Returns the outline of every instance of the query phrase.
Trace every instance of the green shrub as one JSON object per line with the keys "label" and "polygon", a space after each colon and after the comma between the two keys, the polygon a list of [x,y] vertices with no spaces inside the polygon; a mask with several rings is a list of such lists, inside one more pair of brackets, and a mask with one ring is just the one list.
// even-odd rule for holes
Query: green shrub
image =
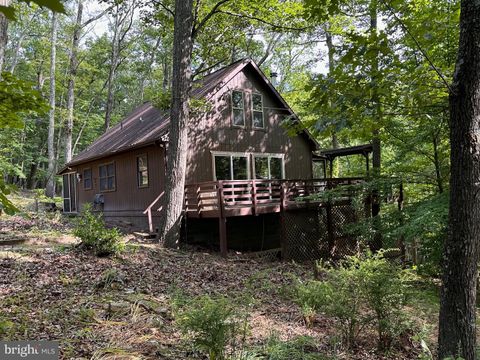
{"label": "green shrub", "polygon": [[124,245],[121,241],[121,234],[117,228],[110,229],[106,228],[105,223],[101,215],[93,213],[89,205],[85,205],[81,215],[79,217],[74,230],[74,235],[81,239],[81,245],[85,248],[93,251],[98,256],[106,256],[115,254],[121,251]]}
{"label": "green shrub", "polygon": [[227,298],[223,297],[212,297],[208,295],[204,295],[188,299],[178,295],[174,301],[174,314],[176,322],[185,337],[192,342],[195,350],[207,353],[210,360],[216,360],[225,359],[227,354],[227,348],[233,355],[239,346],[239,341],[244,342],[247,331],[247,322],[246,315],[242,315],[237,305]]}
{"label": "green shrub", "polygon": [[8,320],[7,320],[0,316],[0,338],[5,339],[10,332],[13,328],[14,327],[14,323]]}
{"label": "green shrub", "polygon": [[321,281],[313,280],[305,283],[301,283],[297,286],[295,300],[301,307],[308,326],[313,318],[318,312],[322,312],[337,319],[341,336],[348,346],[353,346],[365,320],[362,316],[360,309],[362,304],[362,300],[359,294],[361,290],[357,270],[347,262],[337,267],[322,267],[321,271],[326,275],[325,280]]}
{"label": "green shrub", "polygon": [[377,331],[378,341],[378,345],[381,350],[389,349],[394,339],[402,333],[405,329],[405,316],[402,310],[406,302],[409,276],[408,278],[408,272],[403,271],[398,266],[384,258],[381,252],[378,254],[367,256],[362,259],[352,259],[351,267],[354,267],[359,273],[359,282],[361,289],[361,293],[367,307],[373,312],[374,322]]}
{"label": "green shrub", "polygon": [[405,304],[409,278],[403,270],[383,257],[383,253],[349,257],[337,266],[320,266],[319,272],[323,274],[325,280],[319,281],[314,280],[297,284],[294,301],[302,308],[304,315],[312,316],[321,312],[338,320],[340,334],[347,346],[353,346],[356,341],[361,330],[371,325],[377,332],[379,349],[385,350],[390,347],[394,338],[400,334],[405,328],[405,318],[402,311],[403,305]]}
{"label": "green shrub", "polygon": [[301,336],[288,341],[281,341],[276,335],[272,335],[268,340],[265,348],[265,352],[268,360],[324,360],[328,358],[324,355],[319,353],[317,344],[313,338],[306,336]]}

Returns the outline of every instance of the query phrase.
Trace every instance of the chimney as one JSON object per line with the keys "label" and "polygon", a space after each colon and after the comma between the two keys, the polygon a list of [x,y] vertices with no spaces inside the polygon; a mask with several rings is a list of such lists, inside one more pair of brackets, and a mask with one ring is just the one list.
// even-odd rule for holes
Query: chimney
{"label": "chimney", "polygon": [[278,74],[279,73],[271,71],[273,72],[270,72],[270,80],[273,86],[277,86],[277,80]]}

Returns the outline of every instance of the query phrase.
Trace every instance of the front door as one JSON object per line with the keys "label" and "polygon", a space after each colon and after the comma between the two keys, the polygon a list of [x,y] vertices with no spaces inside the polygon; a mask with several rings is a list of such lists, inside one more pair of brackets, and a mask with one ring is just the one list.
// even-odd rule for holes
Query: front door
{"label": "front door", "polygon": [[77,203],[76,180],[76,174],[74,173],[63,174],[63,206],[64,212],[68,213],[77,212]]}

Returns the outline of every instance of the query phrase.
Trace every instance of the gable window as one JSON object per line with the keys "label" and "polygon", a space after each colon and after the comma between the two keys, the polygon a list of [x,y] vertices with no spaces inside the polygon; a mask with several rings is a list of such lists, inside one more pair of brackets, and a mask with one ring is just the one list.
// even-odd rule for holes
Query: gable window
{"label": "gable window", "polygon": [[259,128],[263,129],[264,127],[264,123],[263,102],[263,98],[261,94],[257,93],[253,93],[252,96],[252,114],[253,128]]}
{"label": "gable window", "polygon": [[244,94],[242,91],[234,90],[231,97],[232,103],[232,124],[235,126],[239,126],[243,127],[245,126],[245,122],[244,99]]}
{"label": "gable window", "polygon": [[146,154],[144,154],[137,157],[137,181],[138,187],[148,187],[149,178],[148,175],[148,158]]}
{"label": "gable window", "polygon": [[100,191],[111,191],[115,190],[115,165],[114,163],[110,163],[108,164],[104,164],[99,166],[99,173]]}
{"label": "gable window", "polygon": [[83,184],[84,190],[91,190],[92,188],[92,170],[89,168],[83,170]]}
{"label": "gable window", "polygon": [[249,176],[248,156],[243,154],[214,154],[214,174],[215,180],[247,180]]}
{"label": "gable window", "polygon": [[266,180],[271,179],[284,179],[284,162],[283,155],[279,154],[269,155],[260,155],[254,154],[254,161],[255,179],[262,179]]}

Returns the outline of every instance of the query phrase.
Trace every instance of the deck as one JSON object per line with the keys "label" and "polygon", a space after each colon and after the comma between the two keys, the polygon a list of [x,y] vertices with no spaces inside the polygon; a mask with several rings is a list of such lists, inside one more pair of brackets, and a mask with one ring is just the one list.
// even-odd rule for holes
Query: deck
{"label": "deck", "polygon": [[337,178],[331,179],[291,180],[249,180],[215,181],[185,185],[185,212],[188,217],[199,218],[216,218],[240,216],[257,215],[268,213],[274,213],[289,209],[305,207],[319,201],[311,200],[310,196],[341,185],[351,185],[363,182],[364,178]]}
{"label": "deck", "polygon": [[[327,190],[346,185],[354,185],[364,182],[364,177],[340,178],[289,180],[221,180],[185,185],[184,210],[187,218],[217,218],[219,222],[220,248],[223,256],[227,255],[226,218],[242,216],[252,216],[271,213],[279,213],[285,211],[304,208],[311,206],[320,206],[324,200],[312,199],[311,195],[317,194]],[[162,211],[162,206],[156,208],[162,201],[164,192],[154,200],[144,212],[148,216],[149,230],[153,233],[152,211]],[[349,202],[351,194],[346,189],[345,200]]]}

